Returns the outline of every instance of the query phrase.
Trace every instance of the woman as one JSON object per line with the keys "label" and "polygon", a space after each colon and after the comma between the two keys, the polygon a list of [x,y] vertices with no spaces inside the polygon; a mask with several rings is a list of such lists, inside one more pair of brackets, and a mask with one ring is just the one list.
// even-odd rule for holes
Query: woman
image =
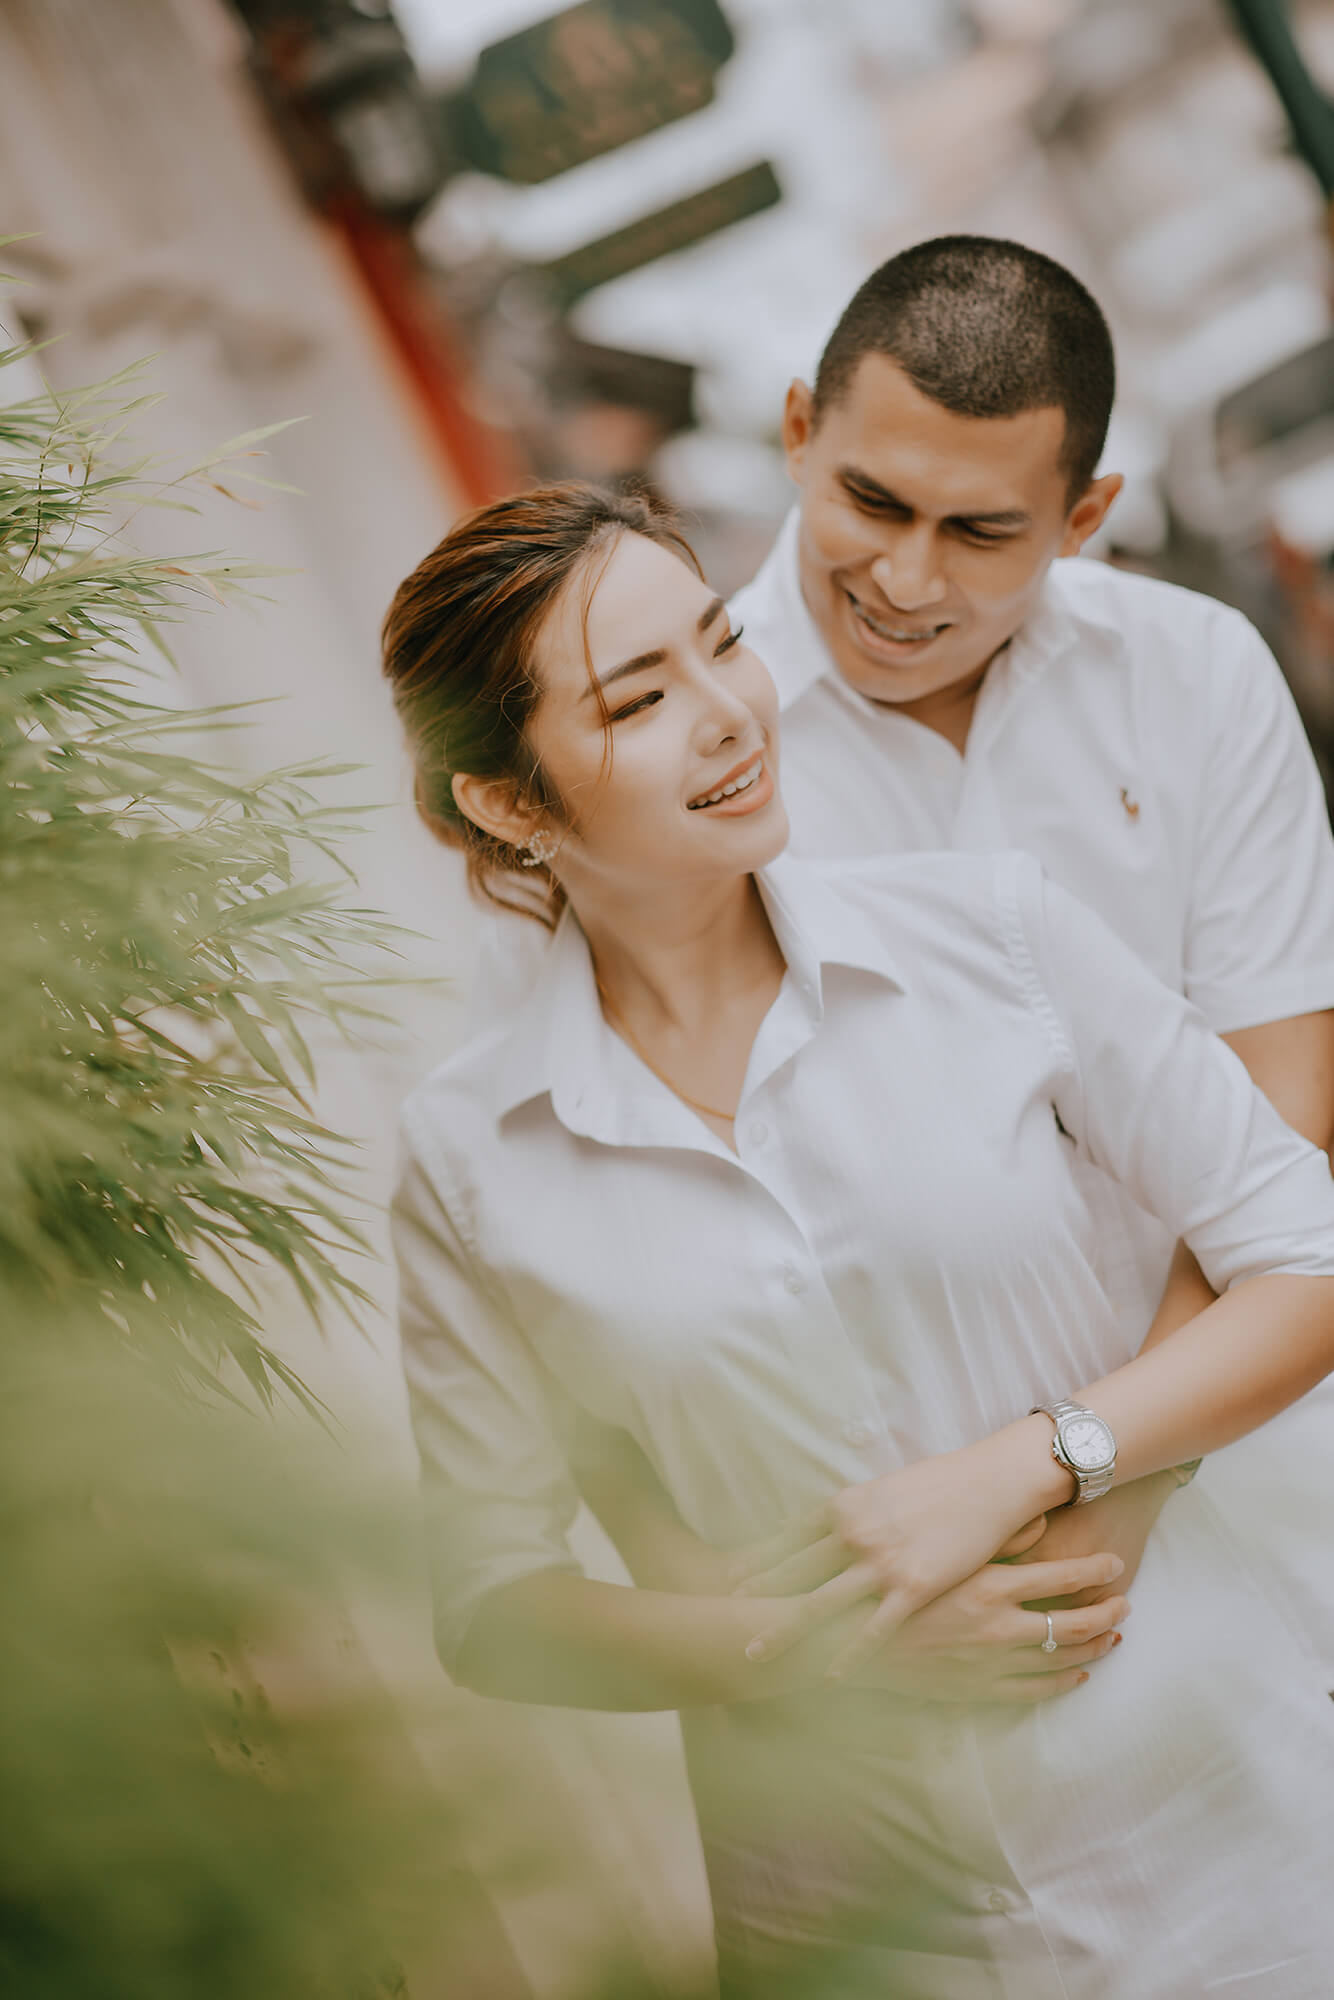
{"label": "woman", "polygon": [[[527,999],[430,1078],[405,1107],[407,1158],[396,1214],[405,1361],[430,1508],[439,1647],[450,1673],[488,1695],[589,1706],[680,1707],[715,1904],[724,1991],[1073,1998],[1326,1994],[1334,1925],[1321,1907],[1334,1810],[1334,1719],[1315,1664],[1196,1488],[1174,1499],[1139,1575],[1131,1643],[1110,1660],[1126,1601],[1048,1615],[1026,1606],[1115,1576],[1115,1559],[992,1565],[1045,1511],[1220,1448],[1304,1393],[1334,1365],[1334,1191],[1324,1157],[1287,1129],[1196,1015],[1022,857],[917,856],[849,867],[786,864],[773,687],[674,536],[641,505],[557,487],[488,508],[457,527],[400,590],[386,622],[386,664],[415,755],[419,804],[490,894],[560,918],[540,975]],[[789,1600],[677,1595],[600,1584],[578,1575],[564,1536],[578,1503],[564,1443],[579,1411],[632,1433],[692,1531],[727,1549],[824,1505],[832,1545],[815,1551],[795,1646]],[[1186,1240],[1222,1298],[1138,1359],[1109,1306],[1080,1176],[1091,1159]],[[988,1681],[985,1705],[949,1703],[963,1669]]]}

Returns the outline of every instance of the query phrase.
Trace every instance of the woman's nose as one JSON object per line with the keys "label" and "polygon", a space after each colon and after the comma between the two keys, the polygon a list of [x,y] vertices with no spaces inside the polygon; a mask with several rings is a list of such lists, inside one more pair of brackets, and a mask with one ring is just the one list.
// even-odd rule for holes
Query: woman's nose
{"label": "woman's nose", "polygon": [[714,748],[745,735],[752,722],[752,711],[744,700],[714,670],[702,683],[700,706],[697,721],[697,735],[703,748]]}

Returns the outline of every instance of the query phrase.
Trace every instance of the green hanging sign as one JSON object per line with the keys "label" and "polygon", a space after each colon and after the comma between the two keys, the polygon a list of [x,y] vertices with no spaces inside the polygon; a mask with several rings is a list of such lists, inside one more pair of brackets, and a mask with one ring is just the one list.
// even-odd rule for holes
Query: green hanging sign
{"label": "green hanging sign", "polygon": [[471,83],[442,107],[453,156],[475,168],[520,184],[536,184],[629,142],[711,103],[717,72],[734,51],[734,35],[716,0],[586,0],[482,50]]}
{"label": "green hanging sign", "polygon": [[553,286],[561,306],[567,306],[595,288],[674,251],[678,251],[722,229],[765,210],[781,201],[781,189],[771,163],[762,162],[710,187],[690,195],[538,268]]}

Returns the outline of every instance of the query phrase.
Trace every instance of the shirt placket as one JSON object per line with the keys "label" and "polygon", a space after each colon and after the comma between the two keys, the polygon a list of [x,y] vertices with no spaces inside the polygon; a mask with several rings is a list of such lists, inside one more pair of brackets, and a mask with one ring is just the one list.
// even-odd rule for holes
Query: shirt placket
{"label": "shirt placket", "polygon": [[795,1368],[834,1431],[851,1480],[872,1476],[898,1462],[880,1409],[872,1369],[849,1333],[802,1218],[801,1190],[793,1184],[779,1118],[772,1103],[774,1079],[814,1032],[820,1016],[814,980],[789,971],[779,1007],[753,1053],[734,1128],[739,1163],[781,1211],[788,1234],[788,1245],[768,1274]]}
{"label": "shirt placket", "polygon": [[995,776],[994,744],[1004,724],[1013,693],[1017,664],[1013,658],[996,663],[983,684],[969,732],[963,760],[963,771],[951,843],[956,851],[995,852],[1012,844]]}

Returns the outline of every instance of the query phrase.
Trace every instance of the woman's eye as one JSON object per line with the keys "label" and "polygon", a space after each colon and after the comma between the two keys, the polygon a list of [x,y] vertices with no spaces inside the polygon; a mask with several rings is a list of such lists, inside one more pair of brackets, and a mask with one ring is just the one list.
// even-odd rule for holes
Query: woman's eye
{"label": "woman's eye", "polygon": [[618,710],[612,712],[609,719],[613,722],[621,721],[662,700],[662,691],[653,691],[642,696],[635,701]]}
{"label": "woman's eye", "polygon": [[730,632],[720,643],[715,651],[715,658],[721,658],[733,649],[739,643],[744,631],[744,626],[738,625],[735,630]]}

